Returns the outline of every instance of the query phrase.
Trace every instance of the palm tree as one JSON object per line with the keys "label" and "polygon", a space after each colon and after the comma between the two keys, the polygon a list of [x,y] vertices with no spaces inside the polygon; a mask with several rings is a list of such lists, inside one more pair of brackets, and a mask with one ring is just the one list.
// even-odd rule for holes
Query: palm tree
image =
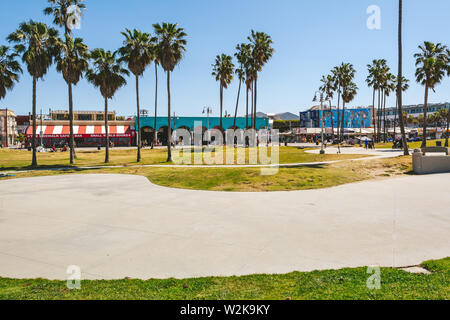
{"label": "palm tree", "polygon": [[155,24],[154,27],[158,40],[158,59],[163,69],[166,71],[167,77],[168,105],[168,157],[167,162],[172,162],[171,147],[171,104],[170,81],[170,74],[181,60],[186,49],[187,40],[185,39],[187,35],[183,28],[179,28],[177,24],[165,23]]}
{"label": "palm tree", "polygon": [[[73,48],[73,40],[71,36],[72,31],[69,27],[68,23],[71,18],[73,14],[69,12],[70,7],[77,6],[81,10],[87,7],[81,2],[84,0],[47,0],[50,6],[44,9],[44,15],[52,15],[54,19],[53,23],[58,26],[64,28],[65,42],[65,47],[60,48],[60,50],[67,53],[67,49]],[[70,164],[73,164],[76,157],[73,138],[73,114],[72,95],[72,91],[71,84],[68,83],[69,89],[69,107],[70,129],[70,136],[69,140],[70,150]],[[85,52],[87,55],[87,46]],[[82,70],[83,73],[87,70]],[[78,82],[80,77],[79,76],[77,82]]]}
{"label": "palm tree", "polygon": [[122,34],[125,38],[123,45],[118,51],[121,57],[118,61],[127,63],[128,68],[135,77],[136,85],[137,116],[137,126],[136,130],[137,134],[137,162],[141,162],[141,151],[142,143],[141,136],[140,113],[139,84],[139,79],[143,74],[146,68],[152,62],[152,39],[150,34],[141,32],[141,31],[135,29],[132,31],[127,29]]}
{"label": "palm tree", "polygon": [[212,77],[213,75],[220,85],[220,126],[222,130],[223,128],[222,118],[223,112],[223,88],[227,89],[229,84],[231,83],[233,79],[234,69],[234,65],[232,61],[232,57],[225,54],[217,55],[215,63],[211,66],[213,67]]}
{"label": "palm tree", "polygon": [[155,67],[155,107],[154,128],[154,141],[152,144],[152,150],[157,143],[157,130],[156,132],[157,124],[157,120],[158,98],[158,65],[160,64],[159,57],[159,46],[156,38],[152,38],[152,59],[154,63]]}
{"label": "palm tree", "polygon": [[[344,93],[346,90],[347,97],[350,96],[350,92],[354,89],[353,85],[354,85],[353,81],[356,72],[352,64],[348,63],[343,63],[338,67],[333,70],[333,76],[335,77],[338,88],[338,94],[343,98]],[[338,135],[342,141],[344,132],[345,110],[345,102],[343,105],[340,128],[340,134],[338,131]],[[339,101],[338,103],[338,115],[339,113]],[[353,100],[352,98],[349,102]]]}
{"label": "palm tree", "polygon": [[[395,114],[394,121],[394,139],[395,141],[396,133],[396,127],[398,111],[398,96],[396,96],[396,105],[394,113]],[[401,80],[402,86],[401,88],[402,92],[406,92],[409,88],[409,80],[404,77],[402,77],[402,82]],[[398,86],[399,80],[397,77],[395,80],[395,90],[397,90]]]}
{"label": "palm tree", "polygon": [[326,77],[322,75],[321,83],[322,81],[322,86],[318,89],[321,91],[326,95],[328,96],[329,100],[329,104],[331,116],[332,136],[334,141],[334,123],[332,105],[332,101],[334,94],[335,93],[337,89],[337,85],[336,80],[333,76],[334,75],[327,75]]}
{"label": "palm tree", "polygon": [[[381,91],[382,85],[384,80],[383,79],[387,64],[386,60],[382,59],[374,60],[373,59],[372,64],[367,64],[369,74],[366,80],[367,85],[373,88],[373,97],[372,112],[374,133],[374,137],[379,135],[376,132],[380,130],[379,119],[381,113],[380,109],[381,103],[380,99],[381,95]],[[375,107],[376,93],[378,93],[378,105],[377,112],[375,112]]]}
{"label": "palm tree", "polygon": [[[19,74],[23,72],[19,62],[15,59],[18,57],[17,53],[10,53],[9,47],[5,46],[0,46],[0,100],[4,98],[6,95],[7,90],[12,90],[15,84],[15,83],[19,81]],[[8,125],[6,125],[5,127],[6,133],[5,131],[6,141],[6,146],[8,146]],[[6,123],[8,123],[8,109],[5,113],[6,119]]]}
{"label": "palm tree", "polygon": [[[247,80],[246,77],[246,66],[248,62],[251,50],[250,45],[243,43],[236,47],[237,53],[236,51],[235,56],[240,66],[234,70],[238,77],[239,81],[238,93],[237,98],[235,112],[233,126],[236,130],[236,122],[239,104],[240,95],[241,87],[242,82]],[[247,114],[248,112],[248,89],[247,91]]]}
{"label": "palm tree", "polygon": [[19,62],[15,59],[18,57],[18,54],[14,52],[10,52],[10,48],[6,46],[0,46],[0,99],[5,98],[7,91],[13,89],[15,83],[19,82],[19,75],[23,72]]}
{"label": "palm tree", "polygon": [[397,96],[398,112],[402,137],[402,142],[404,150],[404,154],[405,156],[409,155],[409,148],[407,143],[405,127],[404,116],[402,104],[402,89],[403,85],[402,62],[403,54],[402,37],[402,33],[403,11],[402,0],[399,0],[398,13],[399,13],[398,26],[398,59],[397,92]]}
{"label": "palm tree", "polygon": [[386,107],[386,103],[387,99],[390,95],[390,93],[395,91],[396,85],[396,78],[392,73],[388,72],[386,76],[386,79],[384,84],[383,85],[384,96],[383,109],[382,113],[383,115],[383,134],[384,142],[388,141],[387,140],[387,122]]}
{"label": "palm tree", "polygon": [[57,53],[58,32],[56,29],[48,27],[46,24],[32,21],[21,23],[17,30],[8,36],[8,41],[15,43],[15,51],[22,56],[22,61],[27,65],[27,69],[33,80],[32,116],[33,124],[33,130],[32,147],[33,151],[32,160],[32,166],[37,166],[36,149],[36,89],[37,81],[45,76]]}
{"label": "palm tree", "polygon": [[60,54],[56,57],[57,67],[57,71],[62,73],[64,79],[68,86],[70,133],[69,143],[70,149],[70,164],[74,164],[75,153],[73,127],[73,101],[72,86],[75,86],[80,80],[88,69],[89,65],[88,61],[89,57],[89,50],[81,38],[72,39],[68,34],[65,42],[59,41],[59,48]]}
{"label": "palm tree", "polygon": [[104,99],[105,105],[105,112],[104,116],[105,126],[105,133],[106,137],[105,142],[105,147],[106,151],[105,158],[105,163],[109,163],[109,143],[108,110],[108,99],[112,99],[118,89],[126,85],[126,79],[123,77],[129,75],[128,70],[124,69],[116,57],[117,56],[117,52],[112,53],[103,49],[96,49],[91,52],[90,59],[91,57],[93,66],[87,73],[87,80],[92,83],[95,87],[99,88],[100,92]]}
{"label": "palm tree", "polygon": [[343,106],[342,125],[341,130],[342,128],[342,139],[343,141],[344,133],[344,118],[345,104],[350,102],[353,101],[357,93],[358,88],[356,84],[352,81],[349,81],[343,88],[342,94]]}
{"label": "palm tree", "polygon": [[447,47],[439,43],[435,44],[431,42],[424,42],[424,44],[419,46],[420,52],[414,55],[416,59],[416,81],[425,86],[424,109],[423,138],[422,143],[422,147],[426,147],[427,135],[427,115],[428,93],[429,89],[435,90],[436,85],[440,83],[448,70],[448,58],[446,54]]}
{"label": "palm tree", "polygon": [[253,30],[251,30],[251,36],[247,38],[250,42],[252,47],[252,60],[254,72],[253,83],[253,99],[254,99],[252,112],[253,116],[253,124],[254,130],[256,127],[257,98],[257,90],[258,72],[261,72],[264,65],[272,58],[274,51],[272,47],[273,42],[270,36],[263,32],[256,32]]}

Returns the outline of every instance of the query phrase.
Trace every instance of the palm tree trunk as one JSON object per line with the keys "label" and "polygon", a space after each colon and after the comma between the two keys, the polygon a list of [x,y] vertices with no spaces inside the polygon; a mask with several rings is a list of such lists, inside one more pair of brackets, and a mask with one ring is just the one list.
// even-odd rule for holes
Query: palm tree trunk
{"label": "palm tree trunk", "polygon": [[249,112],[248,114],[249,106],[249,91],[250,89],[248,84],[246,84],[246,128],[244,129],[248,129],[248,122]]}
{"label": "palm tree trunk", "polygon": [[105,163],[109,163],[109,146],[110,142],[109,138],[108,113],[108,99],[109,98],[105,97],[105,117],[104,115],[105,121]]}
{"label": "palm tree trunk", "polygon": [[250,113],[251,119],[251,128],[253,128],[253,118],[254,102],[254,83],[252,80],[251,85],[251,115]]}
{"label": "palm tree trunk", "polygon": [[386,103],[387,97],[385,93],[384,97],[383,114],[383,128],[384,142],[387,142],[387,134],[386,119],[387,121],[386,114]]}
{"label": "palm tree trunk", "polygon": [[74,142],[73,121],[73,103],[72,88],[72,84],[68,82],[69,107],[69,118],[70,134],[69,138],[70,156],[70,165],[74,164],[75,154]]}
{"label": "palm tree trunk", "polygon": [[340,95],[341,88],[339,85],[338,92],[338,96],[337,113],[337,137],[339,141],[340,133],[340,100],[341,96]]}
{"label": "palm tree trunk", "polygon": [[172,137],[171,130],[171,103],[170,84],[170,72],[168,69],[167,74],[167,83],[168,103],[168,134],[167,138],[168,142],[168,155],[167,162],[172,162],[171,145],[171,135]]}
{"label": "palm tree trunk", "polygon": [[380,142],[380,120],[381,112],[380,108],[381,100],[381,91],[382,90],[378,89],[378,98],[377,115],[377,142]]}
{"label": "palm tree trunk", "polygon": [[223,126],[222,122],[223,106],[223,86],[221,82],[220,84],[220,130],[222,130]]}
{"label": "palm tree trunk", "polygon": [[408,144],[407,145],[406,134],[404,124],[402,105],[402,18],[403,20],[402,13],[402,0],[399,0],[399,14],[398,37],[398,84],[397,88],[398,106],[398,112],[403,145],[404,149],[404,154],[405,156],[409,155]]}
{"label": "palm tree trunk", "polygon": [[332,105],[331,100],[329,100],[330,110],[331,115],[331,119],[332,135],[332,140],[334,140],[334,123]]}
{"label": "palm tree trunk", "polygon": [[427,137],[427,111],[428,93],[428,84],[426,84],[425,87],[424,107],[424,112],[423,129],[423,133],[422,148],[424,148],[426,147]]}
{"label": "palm tree trunk", "polygon": [[373,97],[372,114],[373,121],[374,133],[374,138],[375,136],[376,128],[376,124],[375,107],[375,93],[376,91],[374,87],[373,92]]}
{"label": "palm tree trunk", "polygon": [[394,112],[394,121],[393,125],[394,129],[393,134],[393,140],[395,143],[396,133],[396,127],[398,111],[397,112],[398,108],[398,96],[396,99],[396,106]]}
{"label": "palm tree trunk", "polygon": [[233,125],[235,131],[236,127],[236,122],[238,110],[239,104],[240,95],[241,87],[241,82],[242,84],[241,78],[239,82],[239,83],[237,99],[234,118]]}
{"label": "palm tree trunk", "polygon": [[158,64],[155,62],[155,103],[155,109],[154,128],[154,145],[153,143],[152,148],[153,150],[153,146],[157,144],[157,114],[158,96]]}
{"label": "palm tree trunk", "polygon": [[345,137],[344,138],[345,134],[345,101],[343,100],[342,114],[341,121],[341,132],[340,141],[343,141]]}
{"label": "palm tree trunk", "polygon": [[255,91],[254,96],[254,109],[253,114],[254,120],[253,125],[254,123],[254,128],[256,131],[256,120],[257,104],[257,78],[255,78],[254,83],[255,81],[254,88]]}
{"label": "palm tree trunk", "polygon": [[447,127],[446,136],[445,147],[449,147],[449,138],[450,130],[449,132],[450,126],[450,107],[447,111]]}
{"label": "palm tree trunk", "polygon": [[139,78],[136,74],[136,89],[137,109],[137,126],[136,130],[137,134],[137,161],[138,163],[141,162],[141,142],[142,144],[141,135],[141,130],[140,111],[139,91]]}
{"label": "palm tree trunk", "polygon": [[36,77],[33,77],[33,91],[32,96],[33,94],[32,101],[32,112],[33,126],[32,147],[32,166],[35,167],[37,166],[36,144],[36,131],[37,129],[36,124],[37,126],[36,117],[36,85],[37,81]]}

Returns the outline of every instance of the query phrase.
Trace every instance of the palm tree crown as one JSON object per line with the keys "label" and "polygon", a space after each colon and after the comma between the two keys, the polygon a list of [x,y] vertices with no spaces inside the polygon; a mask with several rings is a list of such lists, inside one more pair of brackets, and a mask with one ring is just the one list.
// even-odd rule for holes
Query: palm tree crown
{"label": "palm tree crown", "polygon": [[121,33],[125,38],[123,45],[119,50],[121,56],[120,61],[127,63],[129,70],[136,76],[141,76],[144,72],[147,66],[152,62],[153,54],[153,44],[156,40],[156,38],[152,38],[149,33],[144,33],[138,30],[134,29],[133,31],[126,29],[126,31]]}
{"label": "palm tree crown", "polygon": [[221,86],[224,88],[228,88],[228,85],[233,81],[234,67],[235,67],[232,61],[233,60],[231,56],[224,54],[216,56],[215,64],[212,65],[213,69],[212,76],[214,76],[216,80],[220,82]]}
{"label": "palm tree crown", "polygon": [[187,35],[183,28],[179,28],[177,24],[165,23],[160,24],[153,24],[158,40],[158,59],[161,65],[165,71],[173,71],[175,67],[181,60],[186,49],[187,40],[185,39]]}
{"label": "palm tree crown", "polygon": [[23,62],[26,63],[28,72],[37,79],[43,78],[46,73],[53,62],[54,57],[57,55],[58,49],[58,32],[56,29],[49,27],[43,23],[31,20],[27,23],[22,23],[17,30],[8,36],[8,41],[16,43],[15,47],[14,47],[17,53],[22,55]]}
{"label": "palm tree crown", "polygon": [[83,39],[79,38],[74,39],[67,35],[65,42],[59,41],[60,54],[56,58],[57,66],[57,71],[62,73],[64,80],[68,83],[75,85],[79,82],[83,75],[88,69],[89,65],[88,58],[89,60],[89,51],[88,46],[84,44]]}
{"label": "palm tree crown", "polygon": [[5,46],[0,46],[0,99],[3,99],[6,95],[7,90],[11,90],[14,86],[15,83],[19,81],[19,74],[23,72],[19,62],[15,59],[18,57],[18,53],[11,53],[9,47]]}
{"label": "palm tree crown", "polygon": [[424,44],[419,46],[421,52],[414,55],[416,59],[416,67],[418,67],[416,71],[416,78],[417,82],[423,85],[427,85],[429,88],[434,90],[435,86],[440,83],[445,75],[445,73],[449,71],[449,59],[447,54],[448,48],[440,43],[436,44],[429,42],[424,42]]}
{"label": "palm tree crown", "polygon": [[116,57],[118,52],[105,51],[104,49],[96,49],[92,51],[90,56],[93,62],[93,68],[88,70],[87,74],[87,78],[95,87],[99,88],[103,97],[107,99],[111,99],[117,91],[117,90],[126,85],[127,81],[124,77],[129,75],[129,72],[123,68],[121,64]]}

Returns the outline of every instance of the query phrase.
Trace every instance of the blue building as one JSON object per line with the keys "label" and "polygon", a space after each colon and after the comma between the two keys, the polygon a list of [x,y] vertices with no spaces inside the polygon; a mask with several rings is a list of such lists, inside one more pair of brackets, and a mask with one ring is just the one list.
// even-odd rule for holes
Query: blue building
{"label": "blue building", "polygon": [[[372,108],[355,108],[353,109],[345,109],[344,114],[344,127],[349,129],[366,128],[371,127],[372,121]],[[322,111],[318,110],[309,110],[300,114],[301,117],[300,122],[300,127],[305,128],[320,128],[321,126],[320,120]],[[338,119],[342,122],[342,109],[338,113],[337,109],[328,110],[324,109],[323,112],[324,127],[327,128],[338,127]]]}
{"label": "blue building", "polygon": [[[157,117],[156,122],[156,129],[155,126],[155,117],[141,117],[141,138],[144,144],[150,144],[154,140],[155,128],[158,135],[159,141],[163,144],[167,144],[168,117]],[[193,132],[196,128],[201,127],[203,131],[214,129],[220,129],[220,117],[171,117],[171,129],[174,130],[182,128]],[[256,130],[265,129],[269,129],[269,118],[256,118]],[[234,118],[226,118],[222,118],[223,129],[226,130],[233,128]],[[247,121],[245,117],[238,117],[236,120],[236,128],[245,129]],[[248,123],[250,126],[251,120],[249,117]],[[138,127],[136,118],[136,128]]]}

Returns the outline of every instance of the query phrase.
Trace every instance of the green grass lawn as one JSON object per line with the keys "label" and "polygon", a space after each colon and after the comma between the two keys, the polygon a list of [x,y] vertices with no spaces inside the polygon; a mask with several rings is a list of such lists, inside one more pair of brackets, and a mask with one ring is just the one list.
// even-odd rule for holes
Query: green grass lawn
{"label": "green grass lawn", "polygon": [[45,170],[16,173],[13,177],[1,179],[8,179],[68,174],[128,174],[145,176],[153,183],[166,187],[215,191],[233,191],[252,192],[302,190],[324,188],[371,179],[375,179],[400,176],[411,173],[412,168],[411,157],[402,157],[364,161],[345,161],[328,165],[315,165],[280,168],[277,174],[268,176],[261,175],[261,169],[257,168],[165,168],[127,167],[94,169],[90,170],[72,169],[57,171],[49,171]]}
{"label": "green grass lawn", "polygon": [[[375,146],[376,149],[391,149],[393,145],[392,141],[387,143],[376,143]],[[421,149],[422,142],[420,141],[416,142],[412,142],[408,143],[408,145],[411,151],[412,151],[417,148]],[[436,141],[440,141],[444,147],[445,143],[445,139],[440,139],[438,140],[428,140],[427,142],[427,146],[429,147],[436,146]]]}
{"label": "green grass lawn", "polygon": [[[142,150],[142,163],[136,163],[136,150],[111,149],[110,153],[110,162],[107,166],[124,166],[147,165],[165,165],[174,163],[166,163],[167,153],[167,149],[146,149]],[[367,155],[355,155],[329,154],[323,155],[306,153],[305,151],[294,147],[281,147],[279,150],[279,160],[281,164],[292,163],[301,163],[353,159],[365,157]],[[32,169],[30,166],[32,153],[24,150],[12,150],[0,149],[0,171]],[[56,152],[58,153],[37,153],[38,164],[40,169],[69,166],[69,153]],[[78,150],[76,164],[72,167],[101,166],[105,166],[104,161],[105,151],[88,151]],[[216,148],[211,152],[204,152],[211,157],[215,157],[216,152],[223,152],[223,159],[226,159],[226,149],[220,148]],[[258,153],[258,149],[238,149],[239,151],[244,152],[246,161],[244,164],[248,164],[249,152],[253,152]],[[234,153],[235,162],[230,164],[237,164],[237,151],[231,149]],[[193,164],[194,153],[191,156]],[[271,154],[270,148],[267,154]],[[258,164],[260,163],[258,156]]]}
{"label": "green grass lawn", "polygon": [[398,269],[386,268],[381,268],[381,289],[369,290],[366,285],[368,279],[367,268],[359,268],[306,272],[295,272],[283,275],[254,275],[238,277],[213,277],[178,280],[173,279],[161,280],[154,279],[145,281],[131,279],[104,281],[81,281],[81,290],[68,290],[65,281],[52,281],[40,279],[24,280],[0,278],[0,299],[33,300],[67,300],[72,299],[95,300],[108,299],[119,300],[134,299],[157,300],[240,300],[244,299],[257,300],[275,300],[298,299],[302,300],[335,299],[339,300],[354,299],[375,300],[390,299],[394,300],[429,299],[437,299],[446,300],[450,299],[450,258],[425,262],[421,265],[433,273],[428,275],[420,274],[411,274]]}

